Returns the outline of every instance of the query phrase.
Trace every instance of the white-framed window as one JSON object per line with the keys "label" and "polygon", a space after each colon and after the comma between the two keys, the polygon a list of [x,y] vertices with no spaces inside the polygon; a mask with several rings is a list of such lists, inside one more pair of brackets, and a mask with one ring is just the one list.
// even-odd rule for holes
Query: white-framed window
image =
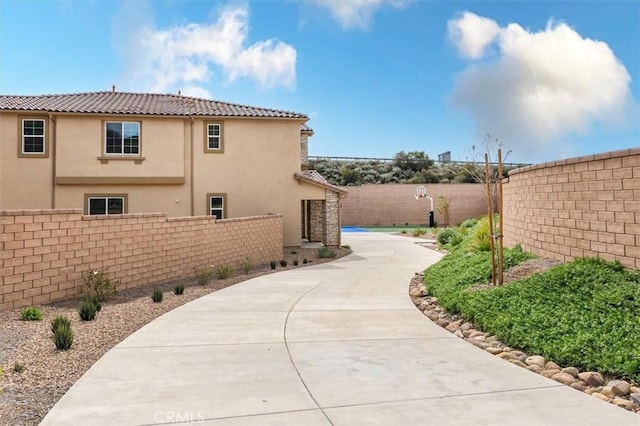
{"label": "white-framed window", "polygon": [[22,119],[22,139],[21,146],[22,154],[45,154],[45,119],[34,119],[28,118],[26,119]]}
{"label": "white-framed window", "polygon": [[225,202],[225,195],[221,194],[209,194],[208,196],[209,210],[209,214],[216,217],[218,219],[224,219],[226,215],[225,214],[226,203]]}
{"label": "white-framed window", "polygon": [[105,123],[105,155],[113,154],[140,155],[140,122],[110,122]]}
{"label": "white-framed window", "polygon": [[86,204],[87,210],[86,211],[88,215],[107,215],[122,214],[126,213],[126,196],[111,196],[89,195],[86,198],[87,206]]}
{"label": "white-framed window", "polygon": [[223,138],[223,127],[221,123],[205,123],[205,137],[204,146],[205,152],[214,153],[221,153],[224,151]]}

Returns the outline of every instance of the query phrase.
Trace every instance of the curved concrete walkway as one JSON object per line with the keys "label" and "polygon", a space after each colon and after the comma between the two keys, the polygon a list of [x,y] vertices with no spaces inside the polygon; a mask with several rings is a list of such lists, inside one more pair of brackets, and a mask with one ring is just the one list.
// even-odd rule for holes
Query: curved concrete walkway
{"label": "curved concrete walkway", "polygon": [[44,425],[142,425],[193,422],[210,425],[502,425],[640,425],[640,417],[505,362],[451,335],[421,315],[408,298],[408,284],[414,273],[438,260],[440,254],[417,245],[413,238],[370,233],[345,235],[345,242],[354,248],[354,254],[331,263],[277,273],[256,278],[198,299],[161,317],[139,330],[106,354],[58,402],[43,421]]}

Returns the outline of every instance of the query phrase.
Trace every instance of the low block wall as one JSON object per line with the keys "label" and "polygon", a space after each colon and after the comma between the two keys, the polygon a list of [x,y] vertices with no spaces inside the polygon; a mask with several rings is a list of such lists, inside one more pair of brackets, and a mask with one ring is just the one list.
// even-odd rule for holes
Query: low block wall
{"label": "low block wall", "polygon": [[256,265],[282,257],[283,239],[283,218],[277,215],[218,220],[210,216],[200,217],[168,218],[165,214],[128,214],[120,216],[83,216],[81,210],[62,210],[0,211],[0,311],[64,299],[77,295],[84,290],[83,274],[90,270],[108,268],[110,276],[120,281],[120,289],[129,288],[193,275],[193,268],[225,264],[236,265],[248,258]]}
{"label": "low block wall", "polygon": [[427,198],[415,199],[416,190],[417,186],[425,186],[428,194],[434,199],[435,220],[440,225],[444,225],[444,218],[437,211],[437,199],[441,194],[450,201],[449,213],[450,219],[450,225],[456,225],[467,219],[486,214],[487,206],[485,187],[481,184],[372,184],[368,185],[342,187],[348,191],[348,195],[342,202],[342,224],[346,226],[386,226],[410,224],[427,224],[430,207],[430,202]]}
{"label": "low block wall", "polygon": [[640,268],[640,147],[624,150],[563,160],[531,166],[511,171],[508,180],[504,185],[504,243],[509,246],[520,244],[524,250],[565,262],[576,257],[600,257],[607,260],[618,260],[628,268]]}

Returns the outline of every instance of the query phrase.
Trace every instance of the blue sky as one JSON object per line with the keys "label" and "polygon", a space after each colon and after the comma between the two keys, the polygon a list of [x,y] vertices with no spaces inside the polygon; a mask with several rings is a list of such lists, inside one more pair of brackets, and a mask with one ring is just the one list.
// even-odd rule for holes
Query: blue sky
{"label": "blue sky", "polygon": [[389,157],[399,151],[424,150],[431,158],[450,150],[454,160],[470,159],[472,146],[480,146],[487,132],[501,141],[510,162],[538,162],[640,146],[640,1],[496,1],[324,0],[223,1],[159,0],[87,0],[33,1],[1,0],[0,5],[0,94],[42,94],[110,90],[112,83],[121,91],[182,93],[238,103],[291,110],[308,114],[316,135],[310,141],[310,155]]}

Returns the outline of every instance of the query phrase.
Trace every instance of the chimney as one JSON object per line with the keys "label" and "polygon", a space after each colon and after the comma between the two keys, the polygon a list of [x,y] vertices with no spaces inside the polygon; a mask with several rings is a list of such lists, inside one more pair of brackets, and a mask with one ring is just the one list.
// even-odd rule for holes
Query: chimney
{"label": "chimney", "polygon": [[112,94],[115,94],[116,86],[114,85],[116,84],[112,85]]}

